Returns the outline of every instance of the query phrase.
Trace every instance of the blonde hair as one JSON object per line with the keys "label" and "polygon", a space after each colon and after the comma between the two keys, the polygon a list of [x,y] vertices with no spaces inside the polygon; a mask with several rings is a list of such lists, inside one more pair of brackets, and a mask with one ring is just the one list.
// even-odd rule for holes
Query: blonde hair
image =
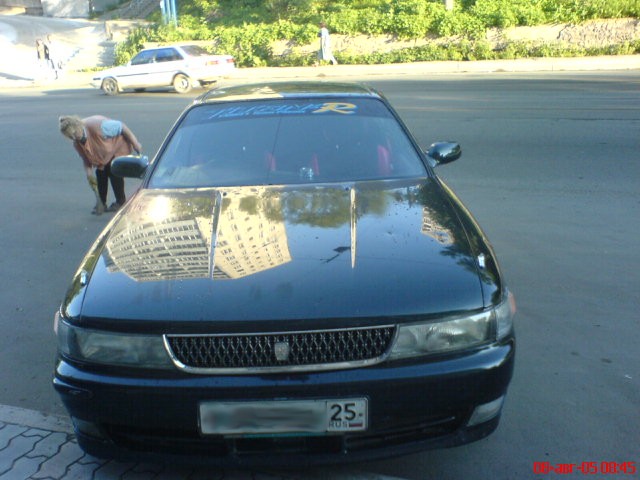
{"label": "blonde hair", "polygon": [[59,116],[59,128],[61,133],[66,137],[72,139],[76,139],[74,134],[84,129],[84,125],[81,118],[76,115],[71,115],[67,116]]}

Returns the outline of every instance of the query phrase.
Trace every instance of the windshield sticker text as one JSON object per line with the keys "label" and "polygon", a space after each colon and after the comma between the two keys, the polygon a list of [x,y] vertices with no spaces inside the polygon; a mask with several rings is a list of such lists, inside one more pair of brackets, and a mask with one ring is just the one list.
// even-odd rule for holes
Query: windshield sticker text
{"label": "windshield sticker text", "polygon": [[352,114],[356,112],[357,108],[355,104],[339,102],[326,102],[324,103],[319,103],[298,105],[294,104],[280,105],[265,105],[237,106],[219,109],[208,114],[208,119],[232,118],[254,116],[287,115],[296,115],[329,113]]}

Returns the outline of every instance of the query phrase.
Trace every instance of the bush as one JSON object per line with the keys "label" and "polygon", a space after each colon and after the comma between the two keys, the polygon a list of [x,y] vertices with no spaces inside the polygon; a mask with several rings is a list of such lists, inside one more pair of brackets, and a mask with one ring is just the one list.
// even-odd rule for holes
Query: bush
{"label": "bush", "polygon": [[640,3],[636,0],[546,0],[546,9],[548,13],[548,19],[559,22],[571,22],[576,23],[591,19],[604,18],[640,17]]}
{"label": "bush", "polygon": [[433,31],[431,31],[441,37],[455,36],[458,35],[473,38],[480,38],[484,36],[486,31],[486,27],[478,18],[466,13],[460,13],[448,12],[443,8],[437,13]]}
{"label": "bush", "polygon": [[148,42],[152,35],[152,28],[136,28],[130,33],[125,41],[117,44],[115,50],[115,61],[116,65],[120,65],[125,64],[130,61],[131,57],[136,53],[143,48],[145,43]]}
{"label": "bush", "polygon": [[249,24],[243,27],[225,27],[219,28],[214,31],[214,38],[219,51],[233,54],[236,61],[236,65],[247,67],[257,67],[267,65],[267,61],[272,55],[271,42],[277,39],[274,33],[274,29],[264,25]]}
{"label": "bush", "polygon": [[[456,0],[454,11],[445,11],[443,0],[271,0],[266,2],[259,0],[185,0],[180,2],[179,27],[158,25],[134,30],[127,39],[116,47],[116,64],[126,63],[147,42],[168,42],[194,40],[210,40],[218,52],[233,54],[239,67],[274,65],[311,65],[315,60],[315,54],[297,54],[274,58],[271,45],[275,40],[287,40],[299,45],[306,45],[316,41],[319,21],[327,22],[331,32],[347,35],[390,35],[404,39],[416,39],[428,36],[456,37],[460,40],[445,46],[425,46],[385,53],[373,53],[365,55],[335,54],[341,63],[378,63],[438,60],[461,60],[503,58],[521,58],[527,56],[583,55],[592,52],[555,45],[539,45],[511,42],[495,53],[483,39],[487,28],[498,28],[556,22],[575,23],[594,18],[640,17],[640,0]],[[639,53],[639,41],[623,45],[607,47],[598,51]]]}
{"label": "bush", "polygon": [[392,0],[389,4],[385,12],[386,20],[385,28],[387,32],[400,38],[411,39],[423,37],[427,35],[431,29],[434,18],[434,12],[429,3],[419,0]]}

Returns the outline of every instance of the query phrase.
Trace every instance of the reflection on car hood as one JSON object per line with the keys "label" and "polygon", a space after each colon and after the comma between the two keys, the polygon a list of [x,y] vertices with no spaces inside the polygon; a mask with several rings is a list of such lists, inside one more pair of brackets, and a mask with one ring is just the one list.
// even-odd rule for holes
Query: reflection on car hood
{"label": "reflection on car hood", "polygon": [[99,71],[95,73],[93,78],[95,79],[108,77],[113,76],[117,76],[126,73],[129,67],[125,65],[122,65]]}
{"label": "reflection on car hood", "polygon": [[99,252],[93,252],[93,259],[98,256],[83,303],[83,319],[118,318],[132,320],[203,321],[360,317],[425,314],[483,308],[479,277],[466,234],[446,194],[436,181],[424,178],[419,181],[369,182],[345,185],[308,185],[289,187],[233,187],[191,190],[143,190],[133,199],[110,228]]}

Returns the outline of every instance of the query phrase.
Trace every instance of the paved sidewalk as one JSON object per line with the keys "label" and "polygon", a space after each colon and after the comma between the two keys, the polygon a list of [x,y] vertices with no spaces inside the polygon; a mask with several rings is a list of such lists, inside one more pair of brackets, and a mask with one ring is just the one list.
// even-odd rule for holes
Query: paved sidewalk
{"label": "paved sidewalk", "polygon": [[193,480],[284,480],[303,479],[320,480],[324,479],[339,480],[395,480],[391,477],[364,472],[343,470],[339,471],[293,472],[245,471],[210,468],[192,468],[140,463],[127,463],[97,459],[83,453],[77,444],[69,419],[35,411],[0,405],[0,480]]}
{"label": "paved sidewalk", "polygon": [[34,411],[0,405],[0,480],[19,480],[23,479],[58,480],[76,479],[80,480],[99,479],[128,479],[145,480],[150,479],[241,478],[270,479],[285,478],[280,476],[246,474],[230,475],[223,472],[207,472],[207,477],[194,470],[175,469],[163,466],[105,461],[84,454],[78,446],[69,423],[65,418],[45,415]]}

